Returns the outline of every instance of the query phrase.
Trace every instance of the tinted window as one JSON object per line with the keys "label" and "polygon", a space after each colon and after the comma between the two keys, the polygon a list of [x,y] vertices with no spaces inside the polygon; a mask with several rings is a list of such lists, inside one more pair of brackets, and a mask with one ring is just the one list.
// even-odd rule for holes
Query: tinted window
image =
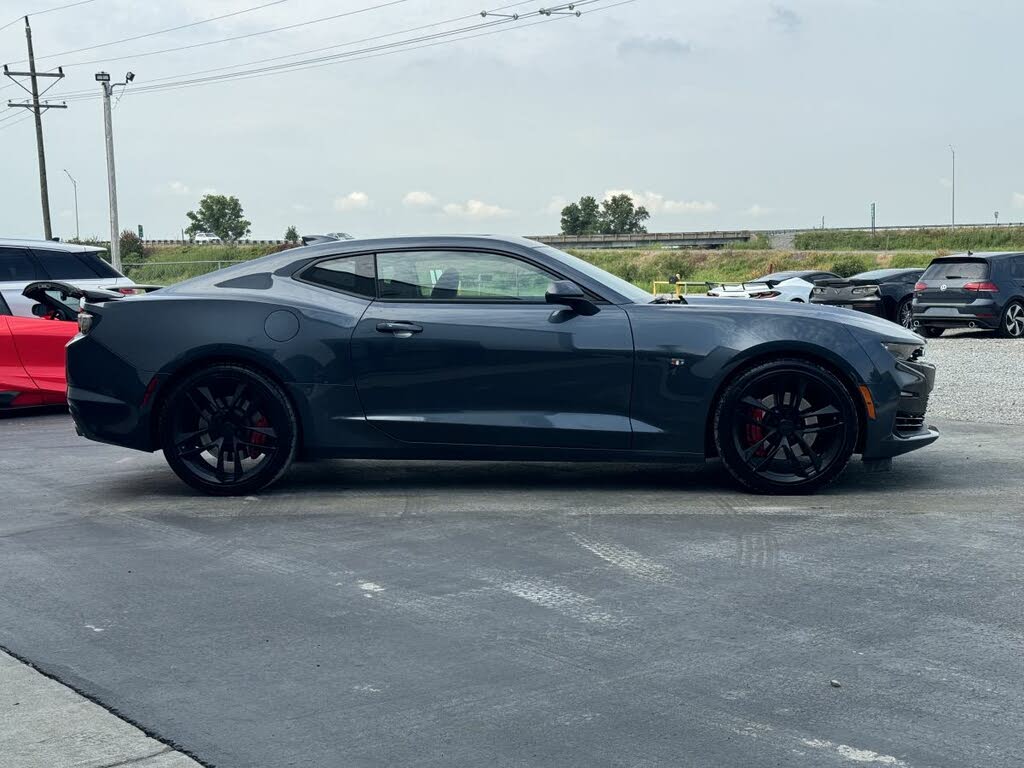
{"label": "tinted window", "polygon": [[545,294],[554,277],[539,268],[514,258],[502,255],[478,252],[444,251],[420,251],[416,252],[382,253],[377,255],[380,297],[384,299],[430,299],[442,301],[481,300],[544,301]]}
{"label": "tinted window", "polygon": [[1011,267],[1011,273],[1014,278],[1019,279],[1024,279],[1024,256],[1018,256],[1013,259]]}
{"label": "tinted window", "polygon": [[958,279],[971,280],[981,280],[989,278],[989,265],[986,261],[974,260],[955,260],[953,261],[942,261],[932,263],[925,272],[921,279],[928,281],[935,280],[954,280]]}
{"label": "tinted window", "polygon": [[591,263],[550,246],[538,246],[533,249],[582,274],[594,281],[615,291],[634,303],[646,303],[652,300],[653,295],[629,282],[598,267]]}
{"label": "tinted window", "polygon": [[852,280],[865,280],[881,282],[887,282],[910,281],[916,280],[921,274],[922,270],[911,271],[895,269],[883,269],[864,272],[854,276]]}
{"label": "tinted window", "polygon": [[77,258],[77,254],[68,252],[52,251],[34,249],[34,254],[41,265],[47,277],[57,280],[95,280],[100,276],[89,264]]}
{"label": "tinted window", "polygon": [[83,262],[96,273],[99,278],[111,278],[116,279],[122,277],[114,268],[96,252],[75,254],[77,258]]}
{"label": "tinted window", "polygon": [[353,255],[318,262],[301,274],[301,279],[330,288],[370,298],[375,298],[374,283],[374,259],[373,254]]}
{"label": "tinted window", "polygon": [[36,266],[25,249],[0,248],[0,282],[11,281],[31,281],[39,279]]}

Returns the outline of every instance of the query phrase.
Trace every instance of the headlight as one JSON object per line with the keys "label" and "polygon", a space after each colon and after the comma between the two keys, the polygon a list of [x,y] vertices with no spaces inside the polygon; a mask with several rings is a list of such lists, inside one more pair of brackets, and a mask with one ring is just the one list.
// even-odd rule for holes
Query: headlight
{"label": "headlight", "polygon": [[899,360],[913,361],[924,355],[924,348],[923,344],[895,342],[882,342],[883,346],[895,357]]}

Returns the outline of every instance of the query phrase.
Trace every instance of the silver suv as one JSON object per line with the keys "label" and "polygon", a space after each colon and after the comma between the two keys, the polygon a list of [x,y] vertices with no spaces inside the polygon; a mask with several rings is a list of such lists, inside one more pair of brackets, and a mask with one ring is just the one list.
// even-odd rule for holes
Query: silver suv
{"label": "silver suv", "polygon": [[42,280],[58,280],[85,288],[127,289],[134,286],[134,282],[115,270],[100,256],[107,251],[95,246],[77,245],[41,240],[0,239],[0,306],[6,305],[12,314],[31,317],[33,302],[22,295],[22,290],[30,283]]}

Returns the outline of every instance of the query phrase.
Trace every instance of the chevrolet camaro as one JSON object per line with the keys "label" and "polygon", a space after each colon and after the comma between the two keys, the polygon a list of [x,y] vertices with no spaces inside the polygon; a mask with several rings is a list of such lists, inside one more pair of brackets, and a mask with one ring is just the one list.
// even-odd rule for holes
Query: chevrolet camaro
{"label": "chevrolet camaro", "polygon": [[937,440],[938,432],[924,421],[935,369],[923,359],[925,340],[893,323],[846,310],[777,302],[653,296],[579,258],[527,239],[484,236],[439,236],[327,242],[268,255],[145,296],[83,301],[78,333],[67,347],[68,399],[77,428],[86,438],[145,451],[162,450],[170,466],[187,484],[211,494],[249,494],[278,480],[295,459],[350,457],[381,459],[693,462],[717,456],[739,484],[759,493],[803,493],[821,488],[839,476],[854,453],[877,465]]}

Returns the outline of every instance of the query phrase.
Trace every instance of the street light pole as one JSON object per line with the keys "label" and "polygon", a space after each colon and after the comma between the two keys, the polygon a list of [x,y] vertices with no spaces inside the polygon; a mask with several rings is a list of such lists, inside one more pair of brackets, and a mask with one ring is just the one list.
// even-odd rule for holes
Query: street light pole
{"label": "street light pole", "polygon": [[124,86],[133,81],[135,76],[132,72],[127,72],[125,82],[112,84],[109,73],[101,72],[95,75],[95,80],[101,84],[103,97],[103,106],[108,182],[109,214],[111,235],[110,246],[111,262],[114,269],[120,272],[122,268],[120,253],[118,214],[112,123],[110,99],[115,87]]}
{"label": "street light pole", "polygon": [[955,227],[956,195],[956,156],[954,146],[950,145],[952,160],[952,175],[951,210],[951,226]]}
{"label": "street light pole", "polygon": [[79,218],[79,214],[77,192],[77,182],[65,167],[64,171],[73,185],[74,197],[76,232],[76,240],[80,240]]}

